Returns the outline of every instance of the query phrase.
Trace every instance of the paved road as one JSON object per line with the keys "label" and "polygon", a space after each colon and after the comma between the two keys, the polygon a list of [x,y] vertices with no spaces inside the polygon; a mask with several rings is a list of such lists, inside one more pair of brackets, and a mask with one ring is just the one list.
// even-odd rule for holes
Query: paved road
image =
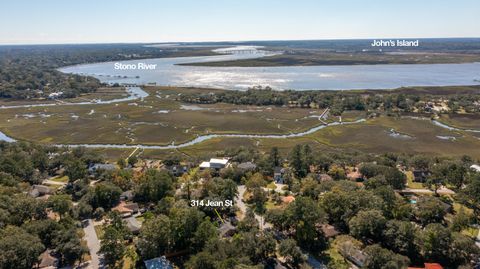
{"label": "paved road", "polygon": [[87,242],[87,246],[88,246],[91,258],[91,260],[88,267],[87,268],[91,269],[95,269],[104,268],[100,255],[97,253],[100,249],[100,242],[97,237],[94,227],[93,221],[90,219],[88,220],[88,224],[84,229],[85,236],[84,238]]}

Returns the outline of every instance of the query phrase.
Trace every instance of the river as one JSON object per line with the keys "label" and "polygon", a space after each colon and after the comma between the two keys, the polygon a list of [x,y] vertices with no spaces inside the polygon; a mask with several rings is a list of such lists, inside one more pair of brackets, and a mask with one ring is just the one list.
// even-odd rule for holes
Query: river
{"label": "river", "polygon": [[252,48],[249,53],[236,53],[214,56],[167,58],[121,61],[120,63],[135,66],[139,64],[156,65],[155,69],[147,70],[129,69],[123,70],[115,69],[115,62],[106,62],[71,66],[58,69],[62,72],[93,76],[104,82],[113,83],[155,84],[160,85],[204,87],[244,90],[253,86],[270,86],[278,90],[290,89],[299,90],[337,90],[360,89],[389,89],[408,86],[443,86],[480,84],[480,63],[444,64],[403,64],[326,66],[293,66],[271,67],[211,67],[178,65],[187,63],[230,60],[264,57],[273,53]]}

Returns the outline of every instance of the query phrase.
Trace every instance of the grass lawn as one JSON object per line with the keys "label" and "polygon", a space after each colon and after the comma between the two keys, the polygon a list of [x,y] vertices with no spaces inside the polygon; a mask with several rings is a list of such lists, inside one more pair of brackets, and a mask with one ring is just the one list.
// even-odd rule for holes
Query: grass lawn
{"label": "grass lawn", "polygon": [[273,181],[267,185],[267,188],[274,190],[276,189],[276,185]]}
{"label": "grass lawn", "polygon": [[413,172],[409,171],[408,170],[405,174],[407,178],[407,184],[409,188],[414,189],[422,189],[424,188],[423,184],[418,182],[414,182],[413,179],[414,179]]}
{"label": "grass lawn", "polygon": [[333,268],[344,269],[349,269],[350,267],[349,263],[348,262],[340,253],[338,249],[338,240],[331,240],[329,246],[329,248],[323,252],[322,259],[329,262],[329,266],[333,264],[335,267]]}
{"label": "grass lawn", "polygon": [[97,225],[95,226],[94,227],[95,231],[98,238],[99,239],[101,240],[104,234],[103,226],[101,225]]}
{"label": "grass lawn", "polygon": [[469,227],[461,231],[461,233],[474,239],[477,238],[477,237],[479,233],[479,229],[477,228]]}
{"label": "grass lawn", "polygon": [[54,190],[58,190],[59,188],[63,187],[62,185],[54,184],[45,184],[45,185]]}
{"label": "grass lawn", "polygon": [[68,176],[62,176],[64,177],[56,176],[49,179],[52,181],[64,183],[67,183],[69,179]]}
{"label": "grass lawn", "polygon": [[464,210],[464,212],[470,215],[473,215],[473,210],[457,202],[455,202],[454,201],[453,206],[454,211],[458,213],[460,210]]}
{"label": "grass lawn", "polygon": [[265,205],[265,207],[268,211],[269,210],[273,209],[277,207],[274,202],[270,201],[267,201]]}

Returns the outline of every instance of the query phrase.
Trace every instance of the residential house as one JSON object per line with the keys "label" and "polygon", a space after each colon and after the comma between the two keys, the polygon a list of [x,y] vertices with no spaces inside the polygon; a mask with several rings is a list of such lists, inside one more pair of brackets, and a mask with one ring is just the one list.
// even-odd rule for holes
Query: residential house
{"label": "residential house", "polygon": [[429,174],[427,171],[423,170],[413,170],[413,175],[414,177],[413,181],[415,182],[419,182],[421,183],[425,182]]}
{"label": "residential house", "polygon": [[146,267],[146,269],[174,269],[173,265],[167,260],[165,256],[161,256],[163,257],[154,258],[154,259],[147,260],[144,262]]}
{"label": "residential house", "polygon": [[284,184],[284,175],[286,171],[285,168],[279,167],[275,167],[274,169],[274,173],[273,177],[276,183]]}
{"label": "residential house", "polygon": [[44,269],[54,269],[58,268],[59,263],[59,259],[53,254],[52,250],[47,249],[47,250],[42,253],[39,257],[39,261],[40,261],[35,267],[35,268]]}
{"label": "residential house", "polygon": [[367,258],[366,254],[362,251],[350,241],[347,241],[342,243],[339,249],[340,254],[349,261],[355,265],[362,268]]}
{"label": "residential house", "polygon": [[255,164],[251,162],[245,162],[238,164],[237,168],[243,170],[244,172],[253,171],[257,168],[256,164]]}
{"label": "residential house", "polygon": [[97,171],[110,171],[115,170],[118,168],[113,164],[109,164],[95,163],[97,164],[92,164],[88,169],[89,172],[92,173],[96,172]]}
{"label": "residential house", "polygon": [[236,232],[236,228],[229,222],[224,222],[218,229],[221,237],[229,237],[233,236]]}
{"label": "residential house", "polygon": [[138,234],[140,231],[142,225],[135,217],[131,216],[122,220],[125,222],[126,226],[129,230],[131,232],[134,234]]}
{"label": "residential house", "polygon": [[230,163],[228,158],[211,158],[210,161],[206,162],[206,161],[201,163],[199,167],[200,167],[201,170],[205,169],[209,169],[213,170],[218,171],[221,169],[228,167]]}
{"label": "residential house", "polygon": [[471,165],[470,167],[473,171],[478,172],[480,173],[480,165],[474,164],[475,165]]}
{"label": "residential house", "polygon": [[131,216],[139,212],[139,207],[137,203],[126,203],[125,201],[121,201],[116,207],[112,208],[112,211],[116,211],[117,212],[124,218],[130,217]]}
{"label": "residential house", "polygon": [[354,169],[349,172],[348,171],[347,175],[346,175],[349,180],[358,182],[362,182],[364,180],[363,176],[360,172],[358,168],[355,167]]}
{"label": "residential house", "polygon": [[408,267],[408,269],[443,269],[443,268],[440,264],[436,263],[426,263],[425,262],[424,267]]}
{"label": "residential house", "polygon": [[322,174],[318,174],[317,179],[318,180],[322,182],[331,181],[334,179],[329,175],[324,173]]}
{"label": "residential house", "polygon": [[172,165],[165,168],[173,175],[178,177],[184,175],[182,174],[188,173],[189,169],[190,169],[188,165],[182,165],[178,164],[180,165]]}
{"label": "residential house", "polygon": [[134,194],[132,190],[130,190],[123,192],[120,196],[120,200],[123,201],[129,201],[133,200],[134,196]]}
{"label": "residential house", "polygon": [[289,204],[293,202],[294,200],[295,202],[295,197],[291,195],[287,196],[282,197],[282,202],[286,204]]}
{"label": "residential house", "polygon": [[35,198],[39,197],[40,196],[48,195],[53,193],[53,191],[50,187],[43,185],[33,185],[32,189],[29,191],[29,195]]}
{"label": "residential house", "polygon": [[320,227],[324,234],[327,239],[330,238],[332,238],[340,234],[340,232],[336,230],[337,229],[333,226],[328,224],[322,224]]}

